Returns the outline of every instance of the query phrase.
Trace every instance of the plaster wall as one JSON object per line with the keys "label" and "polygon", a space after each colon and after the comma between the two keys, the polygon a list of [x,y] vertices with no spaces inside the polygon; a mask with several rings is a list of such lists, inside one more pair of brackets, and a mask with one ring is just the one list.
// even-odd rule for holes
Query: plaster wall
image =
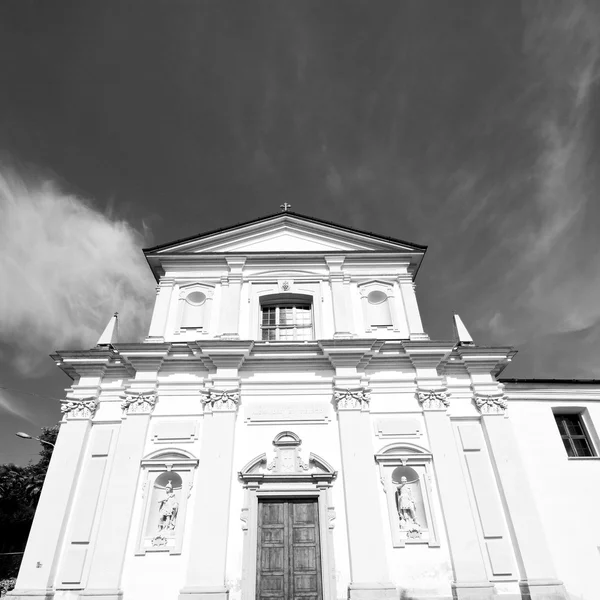
{"label": "plaster wall", "polygon": [[[410,595],[418,597],[451,596],[449,583],[453,578],[452,567],[443,516],[435,476],[435,460],[429,480],[431,506],[439,543],[438,547],[430,547],[427,543],[409,544],[402,548],[394,547],[388,511],[389,506],[382,480],[376,482],[379,493],[379,509],[384,518],[384,531],[387,559],[393,583]],[[415,444],[426,449],[430,447],[421,407],[415,398],[414,381],[411,381],[411,390],[394,387],[397,391],[378,392],[376,387],[372,397],[370,414],[372,429],[372,443],[376,453],[380,453],[383,449],[391,444]],[[414,434],[408,423],[415,423]],[[404,375],[414,378],[414,373],[405,373]],[[374,469],[377,473],[377,467],[374,462]],[[411,432],[404,434],[399,431]]]}
{"label": "plaster wall", "polygon": [[[191,500],[193,494],[199,494],[204,483],[197,478],[197,469],[193,469],[193,488],[181,491],[188,496],[181,554],[171,554],[167,552],[148,552],[142,556],[136,551],[140,529],[145,525],[144,516],[147,495],[152,491],[143,487],[142,469],[137,484],[136,499],[129,532],[126,556],[123,569],[122,587],[130,599],[159,600],[170,597],[175,599],[184,584],[189,562],[190,547],[193,542],[190,524],[194,522],[195,514],[195,504]],[[159,395],[159,400],[150,421],[144,452],[145,457],[158,450],[181,449],[199,458],[204,425],[199,395],[196,389],[193,393],[185,395]],[[194,433],[190,438],[164,441],[156,438],[162,424],[189,422]]]}
{"label": "plaster wall", "polygon": [[600,405],[596,402],[574,400],[568,396],[563,399],[525,400],[511,399],[509,412],[517,437],[520,453],[526,469],[559,578],[564,582],[572,600],[596,600],[600,595],[600,494],[600,458],[568,458],[553,416],[552,407],[564,408],[575,405],[586,408],[595,431],[590,433],[594,436],[598,453],[597,437],[596,433],[600,425]]}

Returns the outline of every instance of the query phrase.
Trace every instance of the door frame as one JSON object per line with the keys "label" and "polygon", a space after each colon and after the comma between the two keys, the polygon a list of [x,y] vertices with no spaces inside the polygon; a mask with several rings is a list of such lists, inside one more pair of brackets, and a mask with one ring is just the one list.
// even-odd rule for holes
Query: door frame
{"label": "door frame", "polygon": [[311,452],[308,463],[309,468],[304,473],[284,474],[269,474],[265,467],[267,463],[266,454],[261,455],[248,463],[238,475],[244,486],[244,505],[241,512],[242,528],[244,533],[241,590],[242,600],[256,600],[256,594],[258,542],[258,504],[261,499],[277,500],[316,499],[318,508],[320,543],[322,590],[323,600],[336,600],[335,585],[335,565],[333,547],[333,522],[335,518],[335,512],[331,502],[330,488],[337,474],[328,464]]}

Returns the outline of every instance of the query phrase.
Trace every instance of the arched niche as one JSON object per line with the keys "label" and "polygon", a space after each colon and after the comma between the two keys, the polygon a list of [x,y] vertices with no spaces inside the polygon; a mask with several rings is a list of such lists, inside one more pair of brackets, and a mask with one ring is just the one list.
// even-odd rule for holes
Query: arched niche
{"label": "arched niche", "polygon": [[141,461],[142,475],[142,497],[143,507],[136,548],[136,554],[140,555],[149,552],[167,552],[171,554],[181,554],[188,500],[192,487],[194,470],[199,461],[186,451],[178,449],[161,449],[148,455]]}
{"label": "arched niche", "polygon": [[197,283],[180,286],[177,314],[177,331],[180,333],[192,332],[197,333],[207,333],[210,323],[210,319],[212,308],[212,301],[214,294],[214,288],[209,286]]}
{"label": "arched niche", "polygon": [[333,542],[332,532],[335,513],[331,500],[330,489],[336,479],[337,473],[327,461],[311,452],[306,455],[301,450],[301,440],[294,432],[284,431],[276,435],[272,443],[273,449],[254,457],[239,471],[238,476],[244,488],[244,503],[241,514],[242,527],[244,534],[242,578],[242,600],[256,600],[256,584],[257,543],[259,502],[276,499],[287,499],[291,500],[308,499],[316,499],[319,525],[320,553],[322,581],[322,600],[336,600]]}
{"label": "arched niche", "polygon": [[381,482],[386,496],[393,547],[403,547],[407,544],[427,544],[433,547],[440,546],[432,505],[432,494],[431,483],[433,474],[432,455],[426,448],[415,444],[402,442],[386,445],[374,456],[379,466]]}
{"label": "arched niche", "polygon": [[399,326],[397,319],[397,310],[393,282],[369,281],[359,285],[358,288],[360,294],[364,323],[364,328],[367,333],[379,330],[384,330],[399,331]]}

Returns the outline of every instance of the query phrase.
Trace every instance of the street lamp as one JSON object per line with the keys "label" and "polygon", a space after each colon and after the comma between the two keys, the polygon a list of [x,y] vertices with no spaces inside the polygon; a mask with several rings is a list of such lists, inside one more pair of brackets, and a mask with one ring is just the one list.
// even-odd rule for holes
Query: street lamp
{"label": "street lamp", "polygon": [[18,437],[25,439],[34,439],[38,441],[43,444],[46,444],[54,448],[55,444],[46,441],[41,439],[38,437],[32,436],[26,433],[22,432],[17,432],[14,434]]}

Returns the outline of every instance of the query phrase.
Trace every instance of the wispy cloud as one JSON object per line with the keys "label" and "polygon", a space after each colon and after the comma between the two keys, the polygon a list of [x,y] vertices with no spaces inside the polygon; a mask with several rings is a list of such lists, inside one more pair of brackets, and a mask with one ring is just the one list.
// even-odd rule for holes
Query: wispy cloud
{"label": "wispy cloud", "polygon": [[600,248],[595,227],[590,227],[590,221],[597,217],[598,188],[589,164],[593,145],[590,136],[595,82],[600,78],[600,40],[597,35],[600,25],[600,11],[590,3],[531,3],[525,3],[527,24],[524,42],[524,50],[532,88],[539,98],[528,117],[538,143],[539,153],[531,175],[533,183],[532,206],[534,213],[525,226],[515,229],[506,242],[515,246],[521,260],[507,275],[505,282],[510,287],[513,300],[512,307],[495,313],[487,322],[496,339],[517,342],[536,332],[561,333],[589,328],[600,321]]}
{"label": "wispy cloud", "polygon": [[5,390],[0,389],[0,413],[5,412],[27,421],[33,424],[34,422],[30,413],[16,400]]}
{"label": "wispy cloud", "polygon": [[[122,330],[128,339],[142,338],[153,296],[154,284],[142,253],[143,236],[128,223],[101,213],[88,201],[62,192],[54,182],[35,176],[20,177],[13,169],[5,168],[0,171],[0,267],[5,283],[0,294],[0,334],[3,344],[12,348],[3,359],[13,363],[21,373],[32,376],[49,364],[48,352],[71,347],[91,347],[115,310],[121,314]],[[15,405],[5,399],[3,405],[8,410]]]}

